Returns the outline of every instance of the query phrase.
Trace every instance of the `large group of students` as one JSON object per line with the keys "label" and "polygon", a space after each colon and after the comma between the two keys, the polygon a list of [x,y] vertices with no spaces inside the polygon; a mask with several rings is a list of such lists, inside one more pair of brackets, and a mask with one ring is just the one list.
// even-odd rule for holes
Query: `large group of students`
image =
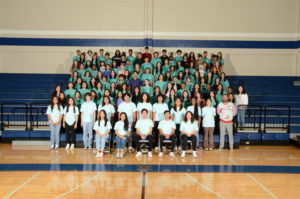
{"label": "large group of students", "polygon": [[158,157],[163,157],[166,143],[170,144],[170,156],[174,158],[177,152],[181,152],[181,157],[185,157],[189,148],[193,157],[197,157],[197,150],[200,146],[199,134],[203,134],[203,149],[209,151],[214,150],[214,132],[220,133],[220,142],[219,149],[224,149],[224,137],[227,132],[229,139],[229,149],[233,150],[234,146],[233,133],[235,119],[242,126],[245,122],[245,108],[248,103],[248,97],[242,84],[236,90],[232,88],[223,70],[226,66],[221,52],[209,55],[207,51],[197,55],[193,52],[187,53],[177,50],[176,55],[170,54],[165,49],[160,53],[156,51],[152,54],[147,46],[144,52],[138,52],[134,54],[133,50],[129,48],[128,53],[116,50],[113,57],[102,49],[98,53],[91,50],[86,52],[76,51],[71,69],[71,76],[67,85],[67,89],[63,91],[61,84],[56,87],[46,113],[48,117],[51,134],[51,150],[59,149],[60,133],[63,129],[66,135],[66,149],[74,149],[76,141],[76,132],[83,133],[83,149],[92,149],[95,140],[97,153],[96,157],[103,157],[105,147],[107,142],[116,143],[116,158],[123,158],[126,150],[136,151],[136,157],[142,156],[141,145],[147,145],[149,158],[153,156],[153,148],[158,152]]}

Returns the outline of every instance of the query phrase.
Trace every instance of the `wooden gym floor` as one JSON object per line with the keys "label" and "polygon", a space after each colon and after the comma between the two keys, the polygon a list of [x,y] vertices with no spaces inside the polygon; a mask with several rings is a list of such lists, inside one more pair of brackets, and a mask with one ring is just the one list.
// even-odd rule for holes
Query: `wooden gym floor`
{"label": "wooden gym floor", "polygon": [[75,198],[128,199],[151,199],[177,198],[218,199],[300,199],[300,149],[293,146],[243,146],[239,149],[234,151],[224,150],[205,151],[201,150],[198,151],[199,158],[192,158],[189,154],[184,160],[179,156],[172,158],[166,155],[159,159],[156,153],[152,159],[145,156],[136,159],[133,154],[126,154],[125,159],[116,159],[114,154],[107,154],[102,158],[95,158],[95,151],[84,150],[79,148],[72,151],[67,151],[63,148],[57,151],[50,151],[48,147],[16,146],[9,144],[0,144],[0,198],[20,198],[24,199],[31,198]]}

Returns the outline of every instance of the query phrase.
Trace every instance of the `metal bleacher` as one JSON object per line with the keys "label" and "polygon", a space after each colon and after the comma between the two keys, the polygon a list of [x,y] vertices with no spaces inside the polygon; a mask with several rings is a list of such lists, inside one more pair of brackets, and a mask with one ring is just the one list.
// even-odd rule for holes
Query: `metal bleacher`
{"label": "metal bleacher", "polygon": [[[246,123],[243,127],[237,126],[237,132],[235,135],[235,142],[243,144],[287,144],[292,140],[299,143],[298,138],[300,134],[300,86],[294,86],[294,81],[300,81],[299,77],[262,77],[246,76],[229,76],[229,80],[234,89],[240,84],[244,84],[249,97],[249,105],[246,112]],[[1,116],[1,139],[6,142],[18,139],[32,140],[37,139],[49,139],[50,133],[47,122],[47,118],[45,114],[47,105],[55,86],[59,84],[65,88],[69,75],[65,74],[6,74],[2,73],[0,76],[0,94]],[[75,138],[79,141],[83,138],[80,134]],[[66,139],[62,133],[61,140]],[[215,135],[216,141],[218,141],[218,135]],[[200,142],[202,137],[200,134]]]}

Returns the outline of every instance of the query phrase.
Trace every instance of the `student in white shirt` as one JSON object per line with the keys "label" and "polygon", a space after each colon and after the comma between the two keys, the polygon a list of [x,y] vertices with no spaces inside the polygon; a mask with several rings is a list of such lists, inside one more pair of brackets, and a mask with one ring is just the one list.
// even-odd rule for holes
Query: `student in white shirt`
{"label": "student in white shirt", "polygon": [[174,107],[171,110],[171,114],[172,118],[176,125],[176,131],[175,131],[177,142],[176,144],[177,146],[178,149],[181,143],[181,139],[180,128],[181,123],[186,112],[186,109],[183,107],[182,102],[180,98],[176,98],[175,101]]}
{"label": "student in white shirt", "polygon": [[171,120],[171,116],[170,111],[166,110],[164,113],[164,119],[160,121],[158,127],[160,135],[159,141],[159,157],[162,157],[163,155],[163,141],[167,139],[172,141],[171,146],[171,151],[169,155],[172,157],[175,157],[174,152],[174,150],[176,142],[176,138],[175,131],[176,127],[175,123]]}
{"label": "student in white shirt", "polygon": [[[197,100],[197,97],[192,97],[191,100],[191,106],[188,107],[187,110],[188,111],[192,112],[194,116],[196,123],[197,121],[198,127],[200,130],[201,122],[201,113],[200,100]],[[197,141],[197,147],[199,144],[199,130],[197,134],[196,133]]]}
{"label": "student in white shirt", "polygon": [[95,136],[96,142],[96,146],[97,152],[96,157],[103,157],[104,150],[106,142],[109,139],[110,135],[110,131],[112,128],[110,121],[107,118],[107,116],[105,110],[101,110],[99,113],[99,116],[97,121],[95,122],[94,126],[93,130],[94,129],[96,134]]}
{"label": "student in white shirt", "polygon": [[138,115],[137,119],[140,119],[141,117],[141,112],[143,109],[147,109],[148,111],[148,119],[152,119],[152,114],[153,108],[151,103],[150,102],[150,97],[148,93],[142,93],[141,96],[140,101],[137,105],[137,117]]}
{"label": "student in white shirt", "polygon": [[83,135],[84,149],[88,149],[86,148],[92,149],[93,130],[93,126],[95,122],[96,118],[96,109],[97,111],[96,104],[92,101],[91,100],[91,94],[89,93],[88,92],[85,96],[86,102],[84,102],[81,106],[80,113],[81,111],[81,125],[83,129]]}
{"label": "student in white shirt", "polygon": [[157,147],[158,145],[158,140],[159,132],[158,128],[159,122],[163,120],[164,119],[164,115],[165,111],[169,110],[168,106],[165,102],[164,104],[164,96],[161,94],[160,93],[157,97],[157,104],[156,102],[153,106],[153,112],[154,130],[154,146]]}
{"label": "student in white shirt", "polygon": [[236,95],[234,96],[236,101],[237,111],[237,116],[238,128],[239,126],[242,131],[245,124],[245,112],[247,108],[248,102],[248,96],[243,85],[241,85],[238,87],[238,91]]}
{"label": "student in white shirt", "polygon": [[213,150],[214,146],[214,133],[215,123],[216,109],[212,106],[212,102],[211,99],[208,98],[206,101],[206,106],[202,109],[203,125],[202,125],[204,129],[204,139],[203,143],[205,151],[209,150]]}
{"label": "student in white shirt", "polygon": [[136,157],[140,157],[142,155],[140,145],[139,140],[148,140],[149,144],[148,142],[149,148],[148,157],[152,157],[153,138],[152,137],[153,121],[147,118],[148,114],[148,110],[147,109],[143,109],[142,112],[142,118],[137,121],[136,126],[136,140],[135,138],[137,148],[137,152]]}
{"label": "student in white shirt", "polygon": [[74,100],[75,99],[71,97],[68,99],[68,103],[67,105],[64,109],[63,114],[64,112],[63,123],[63,127],[65,128],[66,140],[66,149],[74,149],[75,141],[76,143],[75,136],[75,130],[77,127],[79,111],[75,104]]}
{"label": "student in white shirt", "polygon": [[193,153],[192,152],[193,157],[197,157],[197,153],[196,151],[197,145],[196,141],[197,142],[196,134],[197,134],[199,130],[198,125],[196,120],[195,122],[194,115],[191,113],[193,112],[188,111],[185,115],[183,120],[180,126],[181,136],[182,148],[182,152],[181,157],[184,158],[186,153],[187,145],[187,141],[190,140],[192,141],[192,145]]}
{"label": "student in white shirt", "polygon": [[124,150],[126,145],[126,140],[130,134],[131,131],[129,127],[129,124],[127,116],[125,112],[121,112],[123,113],[120,113],[120,120],[115,124],[114,128],[116,137],[115,138],[117,145],[117,153],[116,157],[119,158],[123,158],[124,154]]}
{"label": "student in white shirt", "polygon": [[[119,114],[118,118],[120,119],[120,114],[123,112],[125,112],[127,116],[129,124],[129,127],[131,131],[133,127],[133,123],[136,121],[137,115],[136,113],[137,111],[136,105],[132,102],[130,100],[130,95],[127,93],[125,93],[123,97],[124,98],[124,102],[121,103],[118,108],[118,114]],[[133,134],[132,132],[129,138],[129,150],[132,150],[133,138]]]}
{"label": "student in white shirt", "polygon": [[59,149],[60,134],[61,122],[63,114],[63,108],[58,102],[58,98],[57,96],[53,96],[51,102],[51,103],[48,107],[46,112],[48,119],[51,133],[50,135],[51,145],[50,149],[52,150],[55,149]]}
{"label": "student in white shirt", "polygon": [[102,111],[100,110],[105,110],[107,115],[108,120],[113,124],[115,112],[115,107],[111,104],[110,99],[110,97],[109,96],[105,96],[104,95],[102,104],[98,106],[98,112]]}

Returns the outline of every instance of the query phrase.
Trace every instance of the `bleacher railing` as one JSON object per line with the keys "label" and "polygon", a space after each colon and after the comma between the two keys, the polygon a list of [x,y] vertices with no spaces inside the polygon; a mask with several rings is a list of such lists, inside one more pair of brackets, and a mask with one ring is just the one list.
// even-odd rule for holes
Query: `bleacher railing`
{"label": "bleacher railing", "polygon": [[46,114],[47,108],[49,104],[47,103],[32,103],[29,108],[30,110],[30,129],[44,127],[49,126],[48,121],[47,115]]}
{"label": "bleacher railing", "polygon": [[26,103],[16,102],[4,102],[2,103],[1,104],[1,123],[2,125],[1,130],[4,130],[5,127],[13,128],[18,127],[16,128],[24,127],[25,130],[28,130],[28,120],[29,122],[28,115],[29,117],[28,110],[28,106]]}
{"label": "bleacher railing", "polygon": [[[245,129],[250,130],[256,132],[261,132],[262,120],[263,110],[262,106],[258,105],[239,105],[237,108],[238,112],[236,124],[238,130],[241,129]],[[242,117],[242,112],[244,112],[244,123],[239,122],[239,119],[238,119],[241,114]]]}
{"label": "bleacher railing", "polygon": [[284,132],[289,133],[290,131],[290,123],[291,111],[291,107],[287,105],[266,105],[264,111],[264,133],[273,132]]}

